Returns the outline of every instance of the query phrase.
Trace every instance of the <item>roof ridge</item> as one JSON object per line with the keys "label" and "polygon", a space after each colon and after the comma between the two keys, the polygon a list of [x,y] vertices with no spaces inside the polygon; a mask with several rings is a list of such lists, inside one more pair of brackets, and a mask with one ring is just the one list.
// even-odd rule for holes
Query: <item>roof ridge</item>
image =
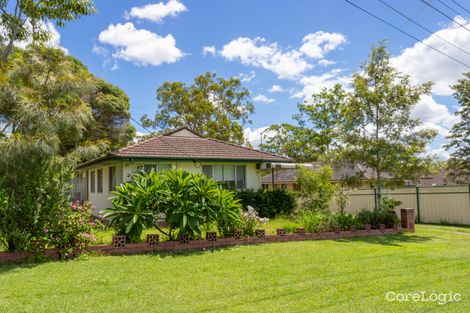
{"label": "roof ridge", "polygon": [[110,154],[113,154],[119,152],[125,151],[129,149],[140,145],[156,138],[160,136],[159,134],[155,134],[151,136],[150,137],[140,141],[132,143],[132,144],[125,146],[115,150],[111,151]]}
{"label": "roof ridge", "polygon": [[238,147],[251,151],[256,151],[254,152],[262,153],[277,157],[282,158],[288,160],[292,160],[291,158],[278,155],[273,153],[267,152],[260,150],[239,145],[233,143],[227,142],[220,140],[208,137],[201,137],[212,141],[214,141],[219,142],[224,144]]}

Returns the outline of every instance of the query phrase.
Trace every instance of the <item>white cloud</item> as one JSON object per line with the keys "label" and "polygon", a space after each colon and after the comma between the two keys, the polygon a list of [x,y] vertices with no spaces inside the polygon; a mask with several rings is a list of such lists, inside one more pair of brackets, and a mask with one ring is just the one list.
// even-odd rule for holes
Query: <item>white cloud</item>
{"label": "white cloud", "polygon": [[256,73],[253,71],[249,72],[251,73],[241,73],[236,77],[242,82],[249,82],[255,78],[256,77]]}
{"label": "white cloud", "polygon": [[267,96],[260,94],[258,95],[253,98],[254,100],[254,101],[262,103],[271,103],[275,101],[274,99],[270,98],[267,97]]}
{"label": "white cloud", "polygon": [[350,83],[351,77],[349,76],[341,75],[342,69],[334,69],[330,71],[320,75],[314,75],[302,77],[299,81],[300,84],[303,85],[302,90],[296,92],[291,96],[294,98],[302,98],[306,99],[312,96],[312,94],[320,92],[324,88],[332,88],[335,84],[339,84],[346,85]]}
{"label": "white cloud", "polygon": [[283,87],[279,85],[273,85],[268,91],[272,93],[284,92],[285,91]]}
{"label": "white cloud", "polygon": [[318,61],[318,65],[325,67],[331,65],[335,64],[336,62],[332,60],[322,59]]}
{"label": "white cloud", "polygon": [[281,79],[294,79],[307,70],[313,68],[313,65],[307,62],[299,51],[293,50],[284,52],[279,48],[277,43],[267,43],[264,38],[257,37],[253,39],[245,37],[238,37],[227,44],[218,52],[225,58],[231,61],[238,60],[243,64],[266,69],[272,71]]}
{"label": "white cloud", "polygon": [[337,48],[338,46],[347,42],[346,38],[343,34],[337,33],[332,33],[321,31],[317,31],[319,32],[312,33],[305,36],[302,41],[303,43],[301,47],[300,46],[300,51],[309,57],[319,59],[323,58],[325,54]]}
{"label": "white cloud", "polygon": [[169,0],[166,4],[162,2],[157,3],[153,4],[148,4],[141,7],[132,7],[130,11],[125,13],[125,17],[128,19],[132,17],[149,20],[158,23],[162,23],[164,18],[169,16],[173,17],[180,13],[187,11],[186,5],[177,0]]}
{"label": "white cloud", "polygon": [[436,157],[441,160],[446,160],[450,158],[450,156],[449,152],[445,151],[447,150],[441,146],[438,148],[433,148],[429,146],[426,149],[425,155],[435,156]]}
{"label": "white cloud", "polygon": [[263,136],[263,141],[265,140],[266,136],[269,136],[269,132],[265,132],[268,128],[268,126],[264,127],[256,128],[251,129],[250,127],[244,129],[244,136],[245,140],[249,142],[253,147],[258,148],[261,142],[261,136]]}
{"label": "white cloud", "polygon": [[449,131],[455,123],[459,121],[459,117],[453,114],[449,111],[448,107],[443,104],[437,103],[431,96],[423,95],[420,100],[415,106],[411,112],[411,116],[414,118],[419,118],[423,123],[422,128],[432,128],[437,130],[441,136],[446,136],[449,134]]}
{"label": "white cloud", "polygon": [[139,29],[135,28],[133,23],[128,22],[124,24],[110,24],[107,29],[100,33],[98,39],[102,43],[111,45],[116,49],[112,55],[113,59],[121,59],[135,63],[139,65],[150,65],[157,66],[163,63],[174,63],[183,57],[184,53],[176,47],[176,42],[171,33],[164,37],[150,31],[143,29]]}
{"label": "white cloud", "polygon": [[203,47],[203,55],[206,56],[208,54],[210,54],[214,56],[216,53],[216,47],[214,46],[207,46]]}
{"label": "white cloud", "polygon": [[[434,81],[433,93],[439,95],[447,96],[453,93],[449,86],[454,84],[461,77],[463,72],[467,72],[468,68],[437,52],[422,43],[417,43],[413,46],[403,50],[400,55],[392,59],[393,64],[402,71],[410,75],[414,83],[421,83],[429,81]],[[440,30],[435,33],[464,50],[470,52],[470,32],[463,28],[454,24]],[[423,40],[423,42],[457,59],[466,64],[470,64],[470,55],[463,52],[448,44],[436,36],[431,36]],[[470,22],[461,17],[456,17],[456,20],[470,28]]]}

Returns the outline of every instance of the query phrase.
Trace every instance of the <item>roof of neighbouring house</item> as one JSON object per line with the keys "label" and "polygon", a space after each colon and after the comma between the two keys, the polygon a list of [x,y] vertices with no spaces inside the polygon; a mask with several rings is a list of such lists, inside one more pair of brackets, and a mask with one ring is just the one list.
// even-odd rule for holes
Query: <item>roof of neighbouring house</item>
{"label": "roof of neighbouring house", "polygon": [[[356,164],[349,166],[343,166],[333,169],[333,181],[338,181],[343,180],[347,178],[355,177],[360,180],[370,180],[374,178],[374,174],[373,169],[364,166],[360,164]],[[282,169],[274,171],[274,179],[275,183],[293,183],[298,175],[298,169]],[[264,184],[272,184],[272,174],[268,174],[261,178],[261,182]],[[308,163],[313,165],[312,171],[313,170],[317,169],[323,165],[318,163]],[[383,175],[385,179],[391,178],[390,174],[384,173]]]}
{"label": "roof of neighbouring house", "polygon": [[222,141],[202,136],[198,134],[186,127],[182,127],[154,136],[139,142],[114,151],[103,157],[80,164],[79,167],[81,167],[107,159],[118,159],[127,158],[131,159],[142,158],[149,159],[153,158],[160,159],[166,159],[209,160],[255,161],[260,162],[294,162],[290,158]]}

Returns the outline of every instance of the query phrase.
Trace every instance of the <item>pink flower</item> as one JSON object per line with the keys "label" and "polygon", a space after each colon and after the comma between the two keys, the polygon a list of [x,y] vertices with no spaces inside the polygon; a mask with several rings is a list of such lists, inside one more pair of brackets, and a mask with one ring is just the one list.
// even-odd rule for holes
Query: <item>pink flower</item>
{"label": "pink flower", "polygon": [[92,226],[95,226],[97,224],[93,222],[89,222],[88,224]]}
{"label": "pink flower", "polygon": [[72,207],[72,209],[76,210],[77,208],[77,204],[75,203],[73,203],[71,207]]}
{"label": "pink flower", "polygon": [[44,233],[48,233],[49,231],[49,229],[45,228],[43,230]]}
{"label": "pink flower", "polygon": [[83,219],[79,219],[79,222],[82,223],[85,221]]}

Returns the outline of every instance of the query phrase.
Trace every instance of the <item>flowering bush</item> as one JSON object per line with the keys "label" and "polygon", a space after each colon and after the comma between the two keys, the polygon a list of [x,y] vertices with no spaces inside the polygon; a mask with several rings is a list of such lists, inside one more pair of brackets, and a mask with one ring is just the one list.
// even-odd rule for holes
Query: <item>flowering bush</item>
{"label": "flowering bush", "polygon": [[261,224],[269,222],[269,218],[262,218],[258,216],[258,214],[253,207],[249,206],[248,205],[247,210],[248,211],[241,212],[240,216],[242,221],[242,227],[244,235],[253,236],[255,232],[255,231]]}
{"label": "flowering bush", "polygon": [[95,242],[96,239],[93,233],[96,230],[103,227],[102,223],[98,219],[94,219],[91,203],[86,202],[81,205],[77,202],[68,207],[63,208],[44,228],[43,231],[46,245],[58,248],[61,258],[67,258],[75,252],[83,251],[89,244]]}

